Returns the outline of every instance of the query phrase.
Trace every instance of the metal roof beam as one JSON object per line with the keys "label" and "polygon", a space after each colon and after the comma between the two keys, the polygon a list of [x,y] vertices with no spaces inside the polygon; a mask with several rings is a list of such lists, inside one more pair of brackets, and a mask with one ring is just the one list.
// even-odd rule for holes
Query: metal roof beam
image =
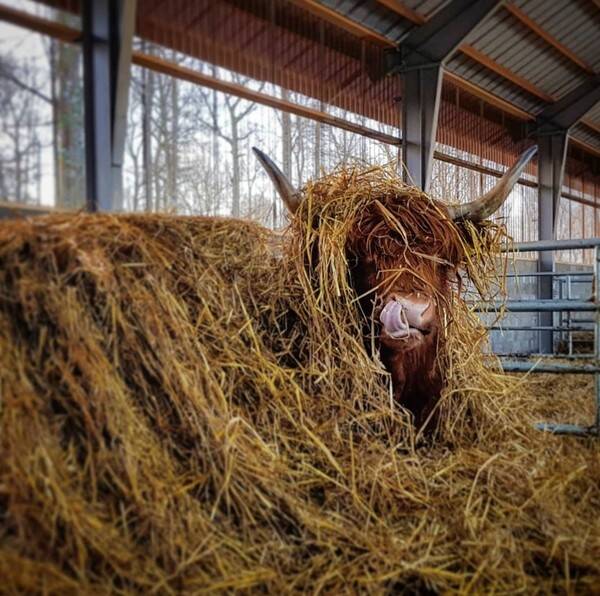
{"label": "metal roof beam", "polygon": [[464,40],[474,29],[494,12],[502,3],[498,0],[453,0],[422,25],[409,33],[401,42],[402,62],[399,69],[430,63],[444,63],[458,48]]}
{"label": "metal roof beam", "polygon": [[421,25],[426,22],[427,19],[419,13],[408,7],[398,0],[375,0],[380,4],[397,14],[416,24]]}
{"label": "metal roof beam", "polygon": [[585,82],[553,104],[547,107],[537,115],[536,133],[539,135],[548,134],[552,134],[556,132],[567,131],[581,120],[587,112],[595,106],[600,100],[600,74],[596,74]]}

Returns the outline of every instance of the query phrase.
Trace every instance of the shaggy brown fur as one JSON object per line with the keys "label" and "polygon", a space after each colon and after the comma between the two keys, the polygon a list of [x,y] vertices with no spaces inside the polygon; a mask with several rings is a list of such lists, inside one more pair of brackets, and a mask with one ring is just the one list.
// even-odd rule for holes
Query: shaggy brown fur
{"label": "shaggy brown fur", "polygon": [[[465,260],[465,245],[460,229],[448,216],[446,208],[413,188],[399,189],[395,188],[373,197],[354,212],[349,223],[346,247],[351,283],[360,297],[361,309],[366,319],[365,331],[367,336],[373,324],[377,334],[375,345],[386,368],[391,373],[395,400],[412,413],[417,426],[422,426],[439,400],[444,383],[446,323],[450,320],[449,309],[452,282],[458,279],[458,269]],[[424,334],[404,340],[393,339],[381,332],[379,317],[383,305],[393,297],[419,295],[435,309],[430,326]],[[335,195],[330,192],[325,201],[336,201]],[[317,186],[316,193],[322,190]]]}

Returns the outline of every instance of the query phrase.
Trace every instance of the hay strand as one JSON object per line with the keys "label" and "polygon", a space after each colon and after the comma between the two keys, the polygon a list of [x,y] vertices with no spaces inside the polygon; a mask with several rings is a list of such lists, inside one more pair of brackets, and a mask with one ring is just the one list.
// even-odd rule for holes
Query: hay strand
{"label": "hay strand", "polygon": [[[357,229],[365,230],[378,248],[392,229],[405,239],[405,262],[418,263],[425,253],[409,239],[420,234],[448,243],[461,270],[483,293],[494,290],[502,231],[492,227],[457,232],[430,198],[406,187],[390,171],[341,170],[305,188],[306,200],[275,251],[273,235],[257,225],[241,221],[165,216],[58,215],[0,224],[0,501],[3,520],[0,547],[0,572],[7,592],[81,593],[344,592],[594,592],[600,582],[600,448],[597,442],[554,437],[535,432],[530,424],[546,414],[567,421],[583,401],[556,400],[546,410],[542,387],[522,377],[505,375],[482,355],[485,334],[456,291],[446,306],[447,386],[440,406],[442,423],[433,441],[416,436],[406,413],[390,399],[388,375],[363,339],[364,319],[349,281],[346,247]],[[400,218],[392,206],[399,196],[413,217]],[[366,217],[376,209],[384,228]]]}

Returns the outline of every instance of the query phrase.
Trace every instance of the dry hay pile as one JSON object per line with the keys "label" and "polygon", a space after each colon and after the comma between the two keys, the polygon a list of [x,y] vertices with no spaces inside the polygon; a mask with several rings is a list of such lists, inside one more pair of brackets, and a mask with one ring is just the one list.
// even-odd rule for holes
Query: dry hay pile
{"label": "dry hay pile", "polygon": [[[348,286],[344,249],[353,216],[364,202],[390,192],[412,199],[412,209],[430,208],[427,198],[404,188],[394,177],[373,171],[359,176],[340,172],[307,190],[309,197],[285,239],[286,257],[278,256],[271,234],[255,224],[223,220],[157,216],[54,216],[0,225],[0,509],[1,513],[0,570],[4,590],[52,593],[293,592],[325,593],[418,591],[463,592],[594,592],[600,585],[600,443],[554,437],[532,430],[531,394],[522,378],[485,370],[479,349],[486,336],[458,300],[449,323],[449,383],[442,405],[444,420],[433,442],[415,436],[405,413],[390,400],[389,378],[360,339],[361,324],[355,297]],[[491,231],[481,234],[478,257],[493,253],[500,238]],[[465,268],[482,283],[487,270],[473,262]],[[570,406],[567,399],[556,413],[568,419]],[[321,222],[321,235],[313,233],[315,217]]]}
{"label": "dry hay pile", "polygon": [[[528,384],[531,394],[531,408],[533,413],[537,415],[538,420],[576,424],[584,426],[588,426],[594,423],[596,415],[595,394],[596,396],[595,379],[593,375],[568,374],[536,374],[531,376]],[[549,358],[545,360],[549,364],[563,363],[573,365],[573,360]],[[536,358],[531,364],[544,361]],[[574,363],[581,364],[582,361]]]}

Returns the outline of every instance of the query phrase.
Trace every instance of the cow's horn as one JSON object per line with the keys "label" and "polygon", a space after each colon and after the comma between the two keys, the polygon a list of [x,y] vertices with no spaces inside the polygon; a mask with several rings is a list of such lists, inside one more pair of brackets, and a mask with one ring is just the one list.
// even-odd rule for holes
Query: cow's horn
{"label": "cow's horn", "polygon": [[491,190],[481,197],[469,203],[449,206],[448,209],[450,217],[454,220],[468,220],[476,223],[484,220],[488,218],[501,207],[521,175],[522,171],[537,151],[537,146],[533,146],[524,152],[518,160],[504,175]]}
{"label": "cow's horn", "polygon": [[294,214],[300,203],[301,198],[300,193],[295,190],[289,181],[274,162],[264,153],[254,146],[252,149],[274,184],[276,189],[284,202],[290,213]]}

